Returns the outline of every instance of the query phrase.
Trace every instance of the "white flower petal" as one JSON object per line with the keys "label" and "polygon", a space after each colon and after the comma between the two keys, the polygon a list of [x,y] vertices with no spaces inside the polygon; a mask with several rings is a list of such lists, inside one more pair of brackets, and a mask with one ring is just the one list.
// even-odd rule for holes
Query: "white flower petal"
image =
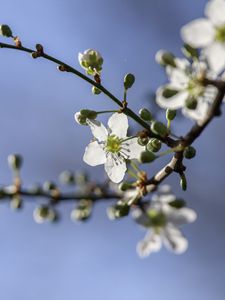
{"label": "white flower petal", "polygon": [[84,162],[92,166],[101,165],[99,164],[104,164],[106,161],[106,156],[104,151],[100,145],[99,145],[97,141],[93,141],[95,142],[92,142],[86,147],[85,152],[83,158]]}
{"label": "white flower petal", "polygon": [[194,47],[199,48],[208,46],[213,40],[215,35],[215,31],[213,26],[212,24],[209,20],[201,18],[202,19],[197,19],[189,23],[183,27],[181,29],[181,36],[185,43],[186,43]]}
{"label": "white flower petal", "polygon": [[213,44],[206,48],[203,52],[208,61],[210,68],[217,74],[221,73],[224,70],[225,66],[225,44],[213,43]]}
{"label": "white flower petal", "polygon": [[190,65],[190,63],[187,59],[181,58],[175,58],[175,61],[177,68],[185,71]]}
{"label": "white flower petal", "polygon": [[123,143],[127,145],[124,147],[128,148],[129,152],[128,151],[129,159],[139,159],[141,154],[145,149],[145,147],[138,144],[137,140],[139,139],[135,138],[132,138],[134,139],[127,140],[127,141]]}
{"label": "white flower petal", "polygon": [[182,110],[182,112],[184,115],[185,116],[196,121],[197,121],[198,124],[202,124],[200,123],[204,120],[209,108],[210,104],[208,102],[204,101],[198,101],[198,105],[196,109],[194,110],[189,109],[185,107]]}
{"label": "white flower petal", "polygon": [[105,170],[111,181],[118,183],[122,181],[125,175],[126,170],[127,170],[125,161],[121,158],[120,159],[116,158],[114,154],[109,154],[106,160],[105,166]]}
{"label": "white flower petal", "polygon": [[137,247],[137,252],[141,258],[147,257],[149,255],[153,252],[158,252],[161,248],[161,240],[160,236],[153,231],[149,232],[151,233],[148,232],[145,237],[142,241],[138,242]]}
{"label": "white flower petal", "polygon": [[156,103],[161,107],[167,109],[167,108],[172,109],[178,109],[184,106],[185,102],[189,95],[187,91],[186,90],[178,92],[177,94],[172,97],[168,98],[166,98],[163,96],[163,92],[165,88],[170,88],[169,84],[168,86],[163,86],[158,89],[156,93]]}
{"label": "white flower petal", "polygon": [[177,226],[194,222],[197,218],[197,215],[195,211],[191,209],[186,207],[178,209],[170,207],[172,208],[167,211],[166,216],[168,221]]}
{"label": "white flower petal", "polygon": [[168,68],[167,66],[166,71],[171,83],[171,87],[172,85],[174,89],[181,90],[187,87],[188,81],[189,83],[189,78],[185,71],[181,69],[169,67]]}
{"label": "white flower petal", "polygon": [[151,226],[151,221],[149,217],[148,218],[147,214],[143,213],[141,209],[138,208],[132,211],[132,216],[137,224],[141,225],[142,226],[147,228]]}
{"label": "white flower petal", "polygon": [[210,0],[206,5],[205,10],[205,14],[210,20],[213,24],[217,26],[224,25],[225,23],[225,1],[223,0]]}
{"label": "white flower petal", "polygon": [[126,115],[122,113],[115,113],[109,118],[108,123],[108,125],[112,133],[120,138],[125,138],[127,134],[128,126],[128,119]]}
{"label": "white flower petal", "polygon": [[104,141],[107,139],[108,133],[108,132],[104,125],[100,122],[96,120],[91,120],[87,119],[87,124],[89,125],[93,135],[94,135],[94,136],[99,142]]}
{"label": "white flower petal", "polygon": [[174,226],[170,224],[168,224],[161,232],[161,236],[164,244],[167,249],[177,254],[181,254],[186,251],[188,247],[188,243],[187,239],[183,236],[180,230]]}

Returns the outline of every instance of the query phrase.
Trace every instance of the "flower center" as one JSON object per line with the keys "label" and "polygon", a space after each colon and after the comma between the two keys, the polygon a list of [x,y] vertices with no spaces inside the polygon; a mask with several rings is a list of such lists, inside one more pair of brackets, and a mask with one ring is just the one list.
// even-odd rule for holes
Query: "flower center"
{"label": "flower center", "polygon": [[216,28],[215,39],[217,41],[223,43],[225,42],[225,25],[221,26]]}
{"label": "flower center", "polygon": [[107,152],[116,153],[120,152],[121,148],[121,144],[122,142],[120,138],[115,135],[112,135],[108,136],[106,143],[106,150]]}
{"label": "flower center", "polygon": [[161,228],[159,227],[164,227],[166,223],[166,217],[163,213],[159,211],[154,209],[151,209],[147,211],[148,217],[149,217],[151,222],[151,226]]}
{"label": "flower center", "polygon": [[194,79],[190,79],[188,83],[187,89],[190,95],[194,96],[195,97],[201,96],[204,92],[204,87],[200,81],[196,78],[192,78]]}

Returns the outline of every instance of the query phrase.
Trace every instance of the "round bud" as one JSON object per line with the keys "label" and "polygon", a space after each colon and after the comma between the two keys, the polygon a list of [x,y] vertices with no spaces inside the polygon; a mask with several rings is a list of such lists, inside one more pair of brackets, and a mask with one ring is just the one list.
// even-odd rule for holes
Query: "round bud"
{"label": "round bud", "polygon": [[152,114],[148,109],[144,108],[142,108],[139,112],[140,117],[145,121],[151,121],[152,119]]}
{"label": "round bud", "polygon": [[101,90],[95,86],[93,86],[92,89],[92,93],[95,95],[99,95],[101,92]]}
{"label": "round bud", "polygon": [[49,211],[50,211],[49,207],[45,205],[42,205],[36,208],[35,209],[33,213],[34,220],[38,223],[40,224],[48,220],[49,215]]}
{"label": "round bud", "polygon": [[143,146],[147,145],[147,144],[149,140],[149,139],[150,138],[146,137],[141,138],[143,137],[138,137],[137,141],[139,145]]}
{"label": "round bud", "polygon": [[119,201],[116,205],[108,208],[107,210],[107,214],[110,220],[112,220],[124,217],[128,215],[130,210],[130,206],[125,202],[121,201]]}
{"label": "round bud", "polygon": [[163,66],[168,66],[168,65],[173,67],[176,68],[175,56],[171,53],[164,50],[159,50],[156,54],[155,58],[158,63]]}
{"label": "round bud", "polygon": [[70,171],[66,170],[67,171],[63,171],[59,176],[60,183],[61,181],[64,184],[74,184],[75,182],[74,174]]}
{"label": "round bud", "polygon": [[81,66],[81,67],[85,69],[89,75],[95,75],[97,70],[97,72],[100,72],[102,70],[103,60],[103,59],[100,53],[97,51],[93,49],[89,49],[85,51],[83,52],[85,53],[79,53],[78,55],[78,59]]}
{"label": "round bud", "polygon": [[151,138],[146,147],[147,150],[151,152],[158,152],[161,148],[162,144],[161,141],[155,138]]}
{"label": "round bud", "polygon": [[0,25],[0,35],[7,37],[13,37],[12,31],[11,30],[9,26],[4,24],[2,25]]}
{"label": "round bud", "polygon": [[195,110],[197,107],[198,102],[197,101],[195,98],[191,97],[190,97],[185,101],[185,105],[188,109],[193,110]]}
{"label": "round bud", "polygon": [[194,147],[190,146],[189,146],[185,148],[184,153],[184,157],[187,159],[191,159],[195,157],[196,153],[196,149]]}
{"label": "round bud", "polygon": [[168,134],[169,133],[167,128],[163,123],[156,121],[155,121],[151,123],[151,131],[156,134],[162,137],[166,137]]}
{"label": "round bud", "polygon": [[143,151],[140,156],[140,159],[141,163],[149,163],[155,160],[157,157],[153,152],[149,151]]}
{"label": "round bud", "polygon": [[8,156],[8,164],[11,169],[15,170],[19,170],[21,168],[23,160],[21,155],[17,154],[12,154]]}
{"label": "round bud", "polygon": [[14,196],[10,201],[10,208],[13,210],[17,210],[22,208],[22,199],[18,196]]}
{"label": "round bud", "polygon": [[43,185],[43,190],[47,192],[54,190],[57,188],[55,184],[53,182],[49,181],[45,181]]}
{"label": "round bud", "polygon": [[124,78],[124,87],[126,90],[130,88],[131,88],[135,81],[135,76],[133,74],[129,73],[130,74],[126,74]]}
{"label": "round bud", "polygon": [[74,209],[71,212],[71,220],[76,221],[85,221],[91,216],[92,208],[92,202],[90,200],[82,199],[78,204],[78,206]]}
{"label": "round bud", "polygon": [[169,121],[175,120],[174,119],[176,116],[176,110],[167,109],[166,112],[166,119]]}

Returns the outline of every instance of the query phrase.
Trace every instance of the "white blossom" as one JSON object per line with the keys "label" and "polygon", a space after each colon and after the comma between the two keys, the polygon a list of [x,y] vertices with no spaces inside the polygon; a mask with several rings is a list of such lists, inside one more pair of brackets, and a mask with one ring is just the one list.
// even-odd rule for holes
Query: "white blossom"
{"label": "white blossom", "polygon": [[224,70],[225,66],[225,0],[210,0],[206,5],[205,10],[205,14],[206,18],[200,18],[193,21],[184,26],[181,30],[181,35],[184,41],[194,47],[199,48],[203,48],[203,54],[207,59],[211,69],[218,74]]}
{"label": "white blossom", "polygon": [[128,119],[126,115],[122,113],[115,113],[108,119],[108,129],[100,122],[95,120],[91,120],[87,119],[87,123],[90,127],[91,130],[94,137],[94,140],[86,147],[83,159],[88,165],[95,166],[104,164],[105,170],[109,177],[112,182],[118,183],[122,181],[125,175],[127,169],[126,164],[126,160],[139,159],[140,155],[144,148],[137,143],[137,138],[127,138],[128,123]]}
{"label": "white blossom", "polygon": [[158,195],[154,195],[154,196],[145,213],[139,209],[134,210],[133,216],[137,223],[148,229],[146,236],[137,245],[137,251],[140,257],[145,257],[149,255],[154,252],[158,252],[161,248],[162,244],[170,251],[174,252],[176,254],[180,254],[186,251],[188,246],[188,242],[180,230],[181,225],[193,222],[196,220],[197,216],[194,210],[186,207],[176,208],[171,205],[177,198],[169,191],[167,185],[166,187],[167,190],[161,191]]}
{"label": "white blossom", "polygon": [[188,117],[197,121],[201,122],[204,118],[217,92],[217,89],[213,86],[203,86],[202,79],[206,76],[212,79],[212,74],[207,71],[207,64],[201,61],[196,61],[192,63],[185,59],[175,58],[176,67],[168,66],[166,68],[166,72],[169,79],[169,83],[163,86],[159,87],[156,93],[156,101],[159,106],[165,109],[182,109],[183,114]]}
{"label": "white blossom", "polygon": [[79,53],[78,55],[78,59],[81,66],[83,68],[86,70],[88,74],[93,75],[97,72],[99,73],[102,69],[103,59],[101,55],[98,51],[92,49],[88,49],[83,52],[85,53]]}

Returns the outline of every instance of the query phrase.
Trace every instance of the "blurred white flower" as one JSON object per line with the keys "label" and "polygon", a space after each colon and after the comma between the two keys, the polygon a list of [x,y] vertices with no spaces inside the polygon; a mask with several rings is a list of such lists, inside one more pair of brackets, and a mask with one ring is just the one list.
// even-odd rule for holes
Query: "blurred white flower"
{"label": "blurred white flower", "polygon": [[174,110],[183,108],[182,109],[183,114],[197,121],[203,120],[208,110],[210,104],[213,100],[218,90],[213,86],[204,86],[202,83],[202,79],[207,75],[208,78],[212,77],[207,70],[207,65],[201,61],[197,61],[190,63],[187,59],[183,59],[175,58],[176,67],[170,66],[166,66],[166,72],[168,76],[170,82],[163,86],[159,87],[156,93],[156,101],[159,106],[166,109],[168,108]]}
{"label": "blurred white flower", "polygon": [[197,19],[193,21],[182,27],[181,32],[182,39],[187,43],[194,47],[199,48],[203,48],[203,54],[207,59],[211,69],[218,74],[224,70],[225,66],[225,0],[210,0],[207,4],[205,8],[205,14],[207,18],[203,18]]}
{"label": "blurred white flower", "polygon": [[95,75],[96,71],[98,74],[102,69],[103,59],[101,55],[98,51],[91,49],[87,49],[89,50],[84,51],[84,53],[79,53],[78,55],[78,59],[81,66],[81,67],[85,69],[89,75]]}
{"label": "blurred white flower", "polygon": [[197,217],[195,211],[189,208],[183,207],[177,208],[180,207],[172,204],[179,203],[175,196],[168,190],[161,191],[160,194],[154,196],[149,206],[145,212],[139,209],[134,210],[133,216],[137,223],[149,229],[144,239],[137,244],[137,251],[140,257],[145,257],[149,255],[154,252],[158,252],[161,248],[162,244],[169,250],[176,254],[180,254],[186,251],[188,245],[188,241],[183,235],[179,228],[181,225],[194,222]]}
{"label": "blurred white flower", "polygon": [[92,132],[94,136],[94,140],[86,147],[83,159],[86,163],[92,166],[95,166],[103,164],[105,165],[105,170],[109,177],[112,182],[119,183],[124,177],[127,169],[126,166],[126,160],[139,159],[140,155],[143,150],[143,146],[140,146],[137,142],[137,137],[129,139],[127,136],[128,124],[128,119],[126,115],[122,113],[115,113],[108,119],[108,129],[100,122],[95,120],[91,120],[87,119],[87,124],[89,125]]}

